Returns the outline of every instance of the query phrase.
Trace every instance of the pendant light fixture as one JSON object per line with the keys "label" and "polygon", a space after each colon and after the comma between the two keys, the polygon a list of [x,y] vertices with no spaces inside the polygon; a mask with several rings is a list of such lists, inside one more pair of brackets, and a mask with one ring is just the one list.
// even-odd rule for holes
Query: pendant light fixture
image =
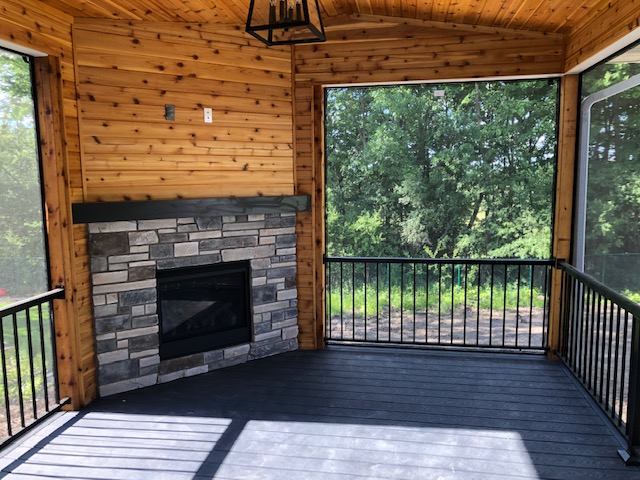
{"label": "pendant light fixture", "polygon": [[246,32],[268,45],[287,45],[303,43],[324,42],[326,38],[320,12],[318,0],[251,0],[246,26]]}

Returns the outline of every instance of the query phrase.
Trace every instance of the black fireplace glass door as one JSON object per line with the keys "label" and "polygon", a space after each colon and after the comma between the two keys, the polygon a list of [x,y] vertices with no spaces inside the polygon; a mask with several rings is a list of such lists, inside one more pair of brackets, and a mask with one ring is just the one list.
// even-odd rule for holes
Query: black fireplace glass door
{"label": "black fireplace glass door", "polygon": [[249,300],[249,262],[235,262],[222,264],[157,271],[160,324],[160,358],[171,358],[214,349],[250,341]]}

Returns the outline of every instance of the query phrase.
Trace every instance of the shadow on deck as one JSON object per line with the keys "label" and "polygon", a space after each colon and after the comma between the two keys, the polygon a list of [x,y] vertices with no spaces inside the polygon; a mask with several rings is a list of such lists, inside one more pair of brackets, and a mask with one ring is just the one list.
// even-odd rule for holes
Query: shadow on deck
{"label": "shadow on deck", "polygon": [[62,414],[3,455],[0,478],[30,479],[45,478],[135,479],[323,479],[370,478],[409,479],[485,479],[506,478],[640,479],[640,469],[625,466],[616,453],[621,446],[619,438],[560,365],[538,356],[337,348],[320,351],[299,351],[99,400],[83,412]]}

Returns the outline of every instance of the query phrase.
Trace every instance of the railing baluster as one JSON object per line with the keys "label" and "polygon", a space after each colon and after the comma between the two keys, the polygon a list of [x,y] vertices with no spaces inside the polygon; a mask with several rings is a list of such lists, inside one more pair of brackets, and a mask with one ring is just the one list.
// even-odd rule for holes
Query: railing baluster
{"label": "railing baluster", "polygon": [[401,263],[400,266],[401,267],[400,274],[400,338],[401,344],[404,340],[404,318],[403,314],[404,306],[404,263]]}
{"label": "railing baluster", "polygon": [[31,327],[31,320],[30,309],[26,309],[25,313],[26,317],[27,338],[29,359],[29,368],[31,387],[32,400],[33,414],[33,418],[36,419],[38,418],[37,409],[37,401],[35,381],[34,361],[33,348],[33,341]]}
{"label": "railing baluster", "polygon": [[593,291],[589,288],[587,290],[587,298],[585,310],[584,324],[585,328],[583,351],[583,364],[582,368],[583,374],[583,380],[588,387],[592,387],[589,381],[589,361],[591,357],[589,350],[589,339],[591,338],[592,332],[591,326],[593,325],[592,307],[593,300],[591,296]]}
{"label": "railing baluster", "polygon": [[588,336],[586,340],[586,354],[585,375],[587,387],[592,389],[591,376],[593,357],[593,339],[594,333],[595,311],[595,299],[596,293],[590,288],[589,304],[588,307],[589,310],[587,318],[587,322]]}
{"label": "railing baluster", "polygon": [[493,340],[493,301],[494,279],[494,264],[491,264],[490,276],[490,307],[489,330],[489,344],[491,347]]}
{"label": "railing baluster", "polygon": [[15,351],[16,365],[19,403],[20,411],[21,426],[24,427],[26,426],[24,413],[24,403],[23,386],[22,369],[21,367],[19,334],[17,318],[17,313],[12,313],[12,319]]}
{"label": "railing baluster", "polygon": [[[611,418],[615,420],[616,412],[616,408],[618,401],[618,396],[617,396],[619,380],[618,374],[619,372],[619,349],[617,346],[615,350],[614,369],[613,398],[613,402],[611,410]],[[620,336],[621,320],[621,310],[620,306],[617,306],[616,323],[616,341],[619,345]],[[622,392],[622,388],[620,388],[620,392]]]}
{"label": "railing baluster", "polygon": [[332,299],[333,289],[332,287],[333,281],[331,272],[332,268],[332,262],[326,262],[325,268],[327,280],[326,279],[327,303],[328,303],[326,311],[327,324],[328,339],[333,339],[333,326],[332,303]]}
{"label": "railing baluster", "polygon": [[591,289],[588,287],[586,287],[586,299],[585,304],[583,310],[583,324],[584,332],[582,340],[583,341],[581,349],[582,349],[581,366],[581,373],[583,382],[587,383],[588,361],[588,353],[589,327],[590,323],[589,319],[591,300]]}
{"label": "railing baluster", "polygon": [[464,296],[463,319],[463,345],[467,346],[467,293],[468,271],[468,265],[469,264],[465,263],[464,282]]}
{"label": "railing baluster", "polygon": [[[58,380],[57,357],[57,345],[55,340],[56,336],[55,327],[51,300],[49,303],[49,318],[48,316],[49,324],[50,340],[49,344],[51,348],[51,353],[53,360],[52,373],[53,371],[53,382],[55,397],[55,404],[59,403],[60,399],[59,385]],[[64,291],[61,291],[62,297],[64,299]]]}
{"label": "railing baluster", "polygon": [[442,265],[440,262],[438,265],[438,341],[439,345],[442,341],[441,330],[441,325],[442,321],[441,316],[442,294]]}
{"label": "railing baluster", "polygon": [[[610,306],[609,321],[609,341],[608,354],[609,360],[607,363],[607,388],[606,392],[605,405],[608,406],[610,405],[610,392],[612,383],[611,374],[611,360],[613,340],[613,326],[614,320],[613,316],[614,310],[614,306],[613,301]],[[617,338],[616,341],[617,344]]]}
{"label": "railing baluster", "polygon": [[607,334],[608,300],[606,297],[604,297],[603,312],[602,316],[603,320],[602,327],[602,334],[601,341],[602,347],[600,355],[600,362],[599,375],[600,381],[599,385],[598,402],[602,404],[604,392],[605,378],[606,380],[605,371],[605,359],[607,355],[606,347],[607,345]]}
{"label": "railing baluster", "polygon": [[376,261],[376,341],[379,341],[379,324],[380,320],[379,313],[380,310],[379,305],[379,297],[380,293],[379,282],[379,265]]}
{"label": "railing baluster", "polygon": [[340,261],[340,340],[344,340],[344,283],[343,279],[344,271],[344,264]]}
{"label": "railing baluster", "polygon": [[417,327],[416,318],[416,294],[417,290],[416,277],[416,263],[413,263],[413,340],[412,340],[414,344],[416,341],[416,325]]}
{"label": "railing baluster", "polygon": [[595,353],[593,361],[594,365],[593,371],[594,395],[600,388],[602,377],[598,373],[598,362],[600,351],[599,349],[600,339],[601,307],[602,301],[602,296],[598,293],[597,308],[597,313],[595,329]]}
{"label": "railing baluster", "polygon": [[618,424],[620,427],[625,419],[623,419],[623,408],[625,392],[625,384],[627,364],[627,357],[628,325],[628,313],[625,309],[624,318],[623,348],[621,361],[622,359],[620,382],[620,398],[618,414]]}
{"label": "railing baluster", "polygon": [[480,345],[479,335],[480,333],[480,318],[481,296],[481,274],[482,266],[478,264],[477,285],[477,295],[476,318],[476,346]]}
{"label": "railing baluster", "polygon": [[[543,294],[544,298],[543,303],[542,331],[542,343],[541,347],[545,348],[548,347],[548,310],[549,306],[548,303],[549,295],[548,286],[550,281],[551,275],[551,267],[548,265],[544,265],[544,277]],[[532,322],[532,315],[530,315],[530,329]],[[533,308],[533,304],[531,304],[531,309]]]}
{"label": "railing baluster", "polygon": [[573,283],[571,277],[563,270],[559,270],[561,277],[562,288],[561,291],[561,319],[563,323],[563,330],[565,331],[564,346],[561,355],[562,358],[569,359],[569,363],[573,362],[572,345],[573,347],[573,327],[574,323],[571,317],[571,302],[574,297],[571,293]]}
{"label": "railing baluster", "polygon": [[571,360],[570,367],[576,363],[576,357],[577,353],[576,348],[576,342],[578,331],[575,313],[576,311],[576,301],[577,297],[576,290],[577,280],[562,269],[563,274],[566,276],[567,285],[565,301],[566,304],[565,309],[567,312],[567,322],[569,322],[569,331],[570,329],[569,338],[570,344],[568,348]]}
{"label": "railing baluster", "polygon": [[589,388],[593,389],[594,385],[592,384],[593,378],[594,341],[596,316],[596,292],[592,290],[591,301],[591,318],[589,322],[590,331],[588,343],[588,357],[587,384]]}
{"label": "railing baluster", "polygon": [[426,297],[425,304],[426,302],[425,309],[425,344],[429,344],[429,292],[429,283],[430,285],[429,278],[429,271],[430,273],[429,265],[426,265],[426,269],[425,284],[426,282],[425,291],[425,299]]}
{"label": "railing baluster", "polygon": [[351,286],[352,300],[351,304],[352,308],[352,340],[355,340],[356,336],[355,335],[356,331],[355,324],[355,293],[356,289],[355,272],[355,262],[351,262]]}
{"label": "railing baluster", "polygon": [[559,310],[560,314],[560,331],[562,336],[560,340],[559,347],[560,355],[567,357],[569,356],[569,343],[570,327],[571,323],[568,319],[567,306],[568,305],[567,298],[567,283],[568,275],[563,271],[559,269],[558,273],[560,276],[560,306]]}
{"label": "railing baluster", "polygon": [[[580,329],[581,337],[580,339],[581,343],[579,347],[580,351],[579,376],[584,382],[585,376],[584,377],[586,362],[586,342],[588,338],[588,318],[584,318],[588,315],[588,289],[586,293],[584,285],[580,296],[582,302],[580,310],[581,325]],[[585,294],[587,297],[587,302],[585,302]],[[585,310],[585,303],[587,303],[587,307]]]}
{"label": "railing baluster", "polygon": [[578,292],[580,291],[580,285],[578,280],[572,277],[571,284],[571,305],[570,303],[571,314],[570,319],[574,333],[573,332],[572,345],[573,355],[571,366],[575,374],[576,371],[576,365],[578,365],[579,359],[579,340],[581,332],[579,315],[580,311],[578,307],[581,299]]}
{"label": "railing baluster", "polygon": [[[519,344],[519,335],[520,313],[520,300],[521,278],[521,267],[522,266],[518,265],[517,275],[516,306],[516,315],[515,322],[516,320],[515,339],[515,345],[518,346]],[[531,316],[529,319],[529,323],[533,322]],[[530,347],[530,341],[528,345]]]}
{"label": "railing baluster", "polygon": [[391,285],[391,263],[389,263],[388,266],[388,308],[389,312],[388,319],[388,341],[391,342],[391,337],[392,321],[391,317],[392,313],[392,308]]}
{"label": "railing baluster", "polygon": [[529,310],[529,320],[530,318],[528,329],[528,342],[527,340],[528,345],[531,345],[532,338],[533,322],[533,313],[534,291],[534,279],[535,267],[531,266],[530,271],[530,287]]}
{"label": "railing baluster", "polygon": [[450,321],[450,344],[453,345],[454,341],[454,314],[455,292],[455,264],[452,263],[451,268],[451,298]]}
{"label": "railing baluster", "polygon": [[7,430],[8,432],[8,436],[12,436],[12,420],[10,408],[9,385],[8,381],[7,360],[4,346],[5,342],[4,321],[6,317],[0,317],[0,354],[2,362],[2,374],[4,393],[4,398]]}
{"label": "railing baluster", "polygon": [[367,272],[367,263],[364,263],[363,283],[364,297],[364,341],[368,340],[368,325],[367,304],[367,287],[368,283]]}
{"label": "railing baluster", "polygon": [[508,266],[504,265],[503,291],[503,313],[502,336],[502,345],[505,345],[506,327],[507,321],[506,314],[507,296]]}

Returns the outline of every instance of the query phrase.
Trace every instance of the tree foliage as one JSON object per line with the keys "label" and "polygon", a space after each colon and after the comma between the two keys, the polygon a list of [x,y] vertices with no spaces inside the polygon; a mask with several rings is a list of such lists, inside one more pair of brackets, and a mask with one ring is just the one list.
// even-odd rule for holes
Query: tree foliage
{"label": "tree foliage", "polygon": [[[616,289],[640,291],[640,197],[640,86],[637,86],[595,104],[591,110],[590,142],[589,146],[585,241],[585,270]],[[640,64],[613,62],[603,64],[583,76],[583,94],[588,95],[609,87],[640,73]]]}
{"label": "tree foliage", "polygon": [[31,94],[31,81],[29,64],[17,55],[0,52],[0,202],[2,206],[0,217],[3,226],[0,236],[0,288],[6,289],[11,296],[30,294],[45,290],[47,285],[46,277],[40,181],[35,129],[34,104]]}
{"label": "tree foliage", "polygon": [[482,82],[458,84],[329,89],[327,96],[326,125],[327,167],[327,251],[331,255],[469,257],[549,257],[550,251],[551,214],[556,140],[557,83],[545,81]]}

